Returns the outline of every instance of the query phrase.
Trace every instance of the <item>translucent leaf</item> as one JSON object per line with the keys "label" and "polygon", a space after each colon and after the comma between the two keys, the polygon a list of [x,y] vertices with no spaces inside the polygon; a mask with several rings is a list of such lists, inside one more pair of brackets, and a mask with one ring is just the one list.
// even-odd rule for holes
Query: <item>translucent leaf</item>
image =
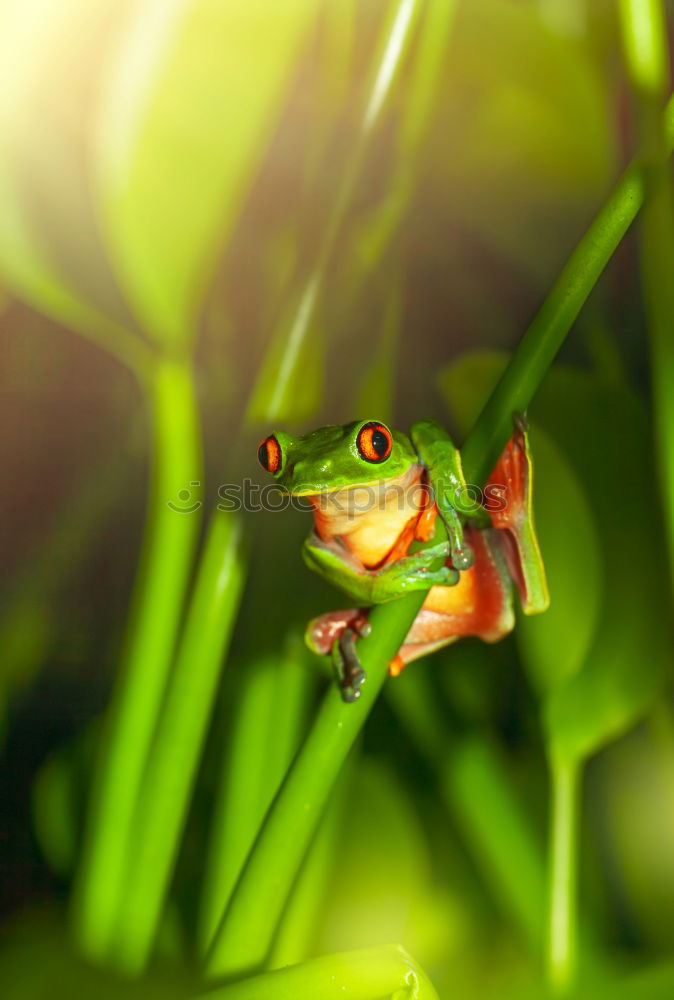
{"label": "translucent leaf", "polygon": [[104,72],[94,152],[97,186],[105,238],[121,284],[143,325],[160,340],[180,341],[194,332],[206,287],[276,123],[301,42],[313,20],[319,0],[250,0],[246,3],[214,3],[210,0],[145,0],[133,6],[124,32]]}

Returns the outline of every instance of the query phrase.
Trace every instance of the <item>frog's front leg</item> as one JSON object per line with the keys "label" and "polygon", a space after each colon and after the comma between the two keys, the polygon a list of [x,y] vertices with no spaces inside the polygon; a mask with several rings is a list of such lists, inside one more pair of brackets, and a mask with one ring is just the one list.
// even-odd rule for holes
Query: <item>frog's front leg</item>
{"label": "frog's front leg", "polygon": [[460,454],[441,425],[431,420],[415,422],[411,429],[411,438],[416,451],[427,471],[431,496],[446,527],[453,566],[458,570],[468,570],[474,563],[474,554],[465,539],[460,514],[476,514],[477,503],[471,503],[461,464]]}
{"label": "frog's front leg", "polygon": [[368,569],[357,560],[336,540],[324,541],[313,532],[303,545],[303,557],[309,567],[349,595],[360,605],[380,604],[393,600],[413,591],[426,590],[434,585],[451,586],[458,583],[459,573],[452,566],[431,567],[440,559],[446,559],[448,555],[448,544],[444,541],[426,547],[411,555],[404,556],[396,561],[376,569]]}

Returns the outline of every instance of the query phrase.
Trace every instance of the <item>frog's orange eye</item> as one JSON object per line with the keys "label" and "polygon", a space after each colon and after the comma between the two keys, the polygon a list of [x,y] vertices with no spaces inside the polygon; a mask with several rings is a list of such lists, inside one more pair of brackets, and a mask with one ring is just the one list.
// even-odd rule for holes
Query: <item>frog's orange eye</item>
{"label": "frog's orange eye", "polygon": [[381,463],[389,457],[392,447],[392,435],[386,426],[378,422],[371,422],[364,424],[358,433],[356,442],[359,453],[366,461],[374,463]]}
{"label": "frog's orange eye", "polygon": [[282,454],[280,446],[277,440],[274,436],[269,436],[260,443],[258,450],[258,459],[263,468],[269,472],[274,474],[281,469],[282,461]]}

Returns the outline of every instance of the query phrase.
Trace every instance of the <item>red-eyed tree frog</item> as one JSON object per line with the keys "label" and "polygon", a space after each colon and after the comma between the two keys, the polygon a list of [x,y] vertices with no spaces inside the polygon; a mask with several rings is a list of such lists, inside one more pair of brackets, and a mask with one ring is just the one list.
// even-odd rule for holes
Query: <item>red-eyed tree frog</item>
{"label": "red-eyed tree frog", "polygon": [[[525,420],[517,416],[514,433],[483,490],[466,486],[459,453],[442,427],[429,419],[413,424],[409,437],[375,420],[361,420],[342,426],[325,426],[299,438],[279,430],[259,443],[258,461],[289,494],[308,498],[313,508],[314,529],[303,545],[306,565],[347,593],[358,607],[325,613],[309,623],[306,636],[309,647],[321,654],[332,653],[343,697],[349,702],[358,699],[365,676],[357,656],[356,637],[368,633],[367,607],[392,600],[412,591],[428,590],[427,596],[388,672],[395,677],[409,662],[463,637],[474,636],[494,643],[514,628],[513,581],[518,589],[524,614],[544,612],[549,602],[546,579],[534,525],[532,507],[532,464]],[[436,518],[440,518],[445,530],[436,532]],[[429,543],[416,551],[418,541]]]}

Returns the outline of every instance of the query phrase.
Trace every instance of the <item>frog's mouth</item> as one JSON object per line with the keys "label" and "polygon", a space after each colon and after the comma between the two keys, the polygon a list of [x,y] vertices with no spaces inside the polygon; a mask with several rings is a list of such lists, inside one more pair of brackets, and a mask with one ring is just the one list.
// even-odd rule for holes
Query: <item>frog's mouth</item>
{"label": "frog's mouth", "polygon": [[407,488],[417,483],[420,479],[423,468],[419,463],[414,463],[401,475],[387,477],[383,476],[379,479],[352,483],[347,486],[342,486],[330,484],[314,484],[286,490],[293,496],[319,500],[320,498],[339,495],[346,499],[354,496],[361,492],[375,494]]}
{"label": "frog's mouth", "polygon": [[355,483],[345,487],[332,487],[318,490],[314,487],[305,491],[293,491],[293,495],[306,497],[316,509],[328,515],[335,513],[366,514],[394,507],[402,509],[420,501],[417,493],[422,482],[423,466],[415,463],[400,475],[367,482]]}

